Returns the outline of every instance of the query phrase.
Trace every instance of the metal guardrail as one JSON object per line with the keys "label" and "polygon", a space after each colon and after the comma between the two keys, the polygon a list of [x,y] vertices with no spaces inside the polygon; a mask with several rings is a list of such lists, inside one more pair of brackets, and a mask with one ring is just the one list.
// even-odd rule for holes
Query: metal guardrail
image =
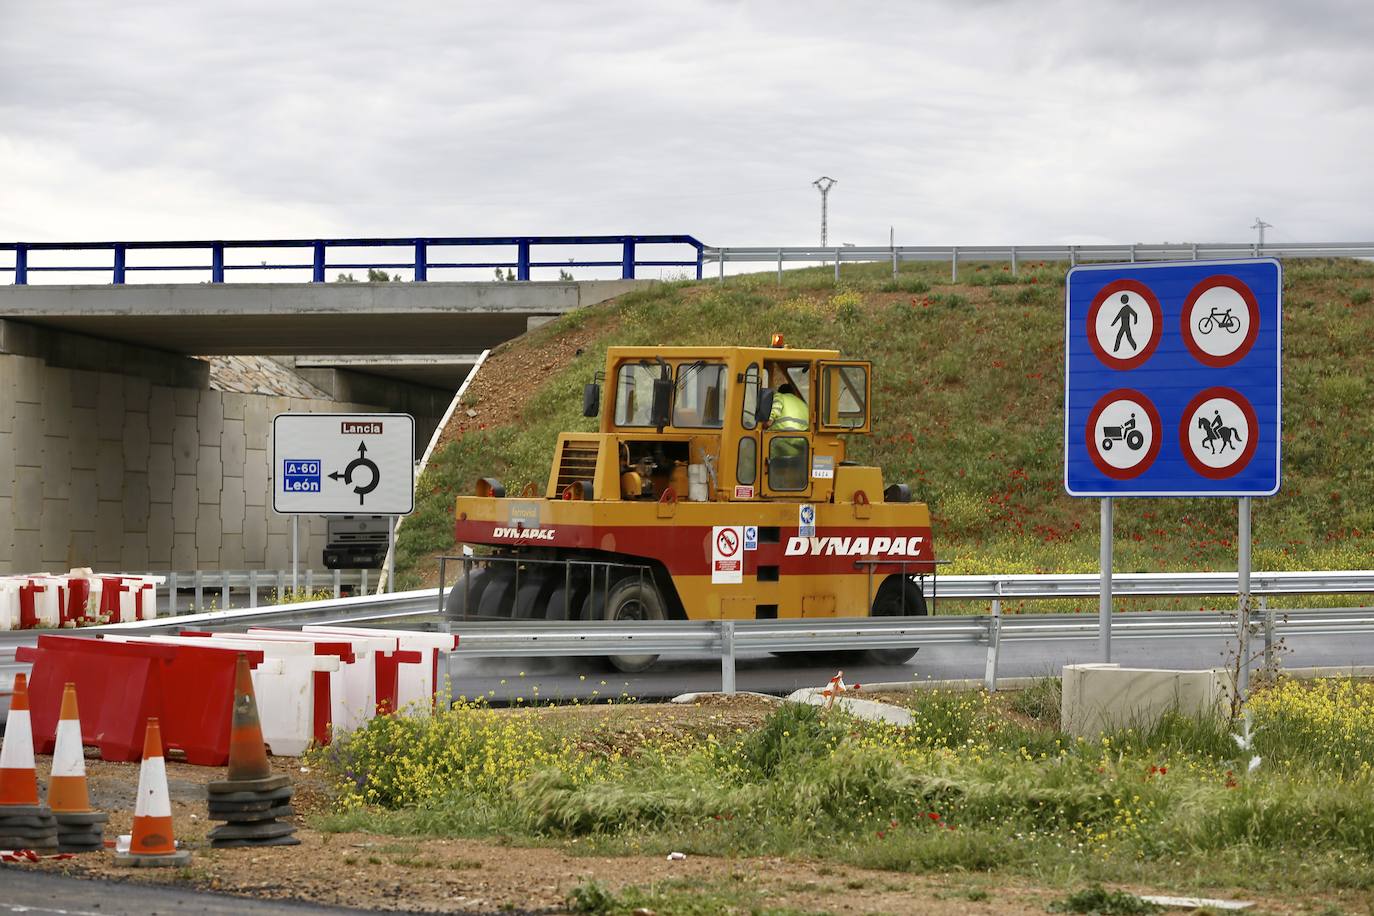
{"label": "metal guardrail", "polygon": [[726,263],[776,263],[780,281],[784,263],[834,264],[835,276],[838,281],[841,263],[891,262],[895,278],[900,263],[921,261],[950,262],[952,279],[957,279],[960,262],[1008,262],[1014,275],[1023,261],[1050,261],[1070,263],[1163,261],[1267,257],[1290,259],[1313,258],[1374,258],[1374,242],[1346,242],[1265,244],[1234,242],[1230,243],[1129,244],[1123,245],[869,246],[813,247],[706,247],[701,251],[702,261],[718,265],[718,278],[724,280]]}
{"label": "metal guardrail", "polygon": [[[261,591],[273,592],[275,601],[280,602],[291,589],[291,574],[289,570],[245,570],[231,571],[198,570],[189,572],[174,572],[163,574],[167,582],[158,588],[160,599],[165,588],[166,606],[173,614],[180,614],[180,592],[190,591],[190,613],[206,610],[206,594],[210,593],[220,610],[230,608],[233,595],[246,593],[249,608],[259,607]],[[297,582],[299,587],[310,593],[319,590],[329,590],[335,599],[341,598],[344,587],[354,588],[365,594],[375,574],[368,570],[332,570],[321,572],[307,569],[299,572]]]}
{"label": "metal guardrail", "polygon": [[[311,271],[311,282],[324,283],[329,269],[410,269],[415,281],[427,281],[430,269],[513,268],[519,281],[530,281],[532,268],[619,267],[623,279],[634,279],[636,267],[692,267],[701,279],[703,244],[689,235],[612,235],[586,236],[448,237],[169,241],[103,242],[0,242],[0,251],[13,251],[13,265],[0,265],[0,273],[12,273],[16,285],[28,284],[31,273],[108,273],[113,284],[123,284],[131,272],[190,272],[208,275],[211,283],[224,283],[229,272],[267,270]],[[583,246],[620,246],[620,258],[533,260],[532,253],[536,247],[578,247]],[[30,254],[49,252],[84,252],[109,251],[112,263],[105,265],[31,263]],[[489,249],[495,247],[515,248],[516,259],[445,260],[433,258],[430,249],[451,248]],[[309,250],[311,261],[279,263],[259,259],[256,263],[228,263],[228,253],[247,251]],[[129,263],[130,252],[179,252],[194,251],[208,255],[208,264]],[[329,262],[331,249],[408,249],[411,256],[405,261],[368,259]],[[691,259],[640,259],[636,254],[638,245],[686,245],[694,249]]]}
{"label": "metal guardrail", "polygon": [[[1101,579],[1097,573],[1087,574],[960,575],[940,575],[939,596],[943,599],[959,600],[1031,599],[1046,600],[1057,598],[1096,597],[1100,592]],[[1233,572],[1207,572],[1203,573],[1113,573],[1112,592],[1114,597],[1184,597],[1234,595],[1238,594],[1238,574]],[[1361,594],[1374,592],[1374,570],[1334,571],[1251,572],[1251,594],[1264,595]]]}

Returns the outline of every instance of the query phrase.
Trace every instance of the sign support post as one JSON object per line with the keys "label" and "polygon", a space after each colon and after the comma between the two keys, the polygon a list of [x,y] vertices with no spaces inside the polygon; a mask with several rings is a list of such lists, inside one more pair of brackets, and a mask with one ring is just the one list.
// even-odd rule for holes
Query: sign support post
{"label": "sign support post", "polygon": [[1248,697],[1249,687],[1250,647],[1250,618],[1251,596],[1250,589],[1252,533],[1251,518],[1251,497],[1239,497],[1238,504],[1239,527],[1238,536],[1238,611],[1240,663],[1237,688],[1242,702]]}
{"label": "sign support post", "polygon": [[1098,645],[1102,663],[1111,662],[1112,582],[1113,545],[1113,501],[1111,497],[1103,497],[1101,501],[1100,514],[1100,570],[1099,631]]}
{"label": "sign support post", "polygon": [[292,545],[291,576],[291,589],[294,596],[298,588],[298,567],[299,545],[299,514],[292,514]]}
{"label": "sign support post", "polygon": [[392,594],[395,590],[394,580],[395,576],[395,560],[396,532],[398,520],[398,516],[391,516],[388,521],[388,548],[386,573],[387,577],[387,592]]}

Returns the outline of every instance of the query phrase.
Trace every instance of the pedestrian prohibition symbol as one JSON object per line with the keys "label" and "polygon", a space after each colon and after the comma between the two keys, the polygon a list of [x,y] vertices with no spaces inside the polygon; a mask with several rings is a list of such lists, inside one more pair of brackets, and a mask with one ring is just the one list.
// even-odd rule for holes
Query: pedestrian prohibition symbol
{"label": "pedestrian prohibition symbol", "polygon": [[1281,265],[1274,259],[1079,266],[1070,271],[1066,283],[1065,488],[1073,496],[1265,496],[1277,493],[1280,483],[1281,421]]}

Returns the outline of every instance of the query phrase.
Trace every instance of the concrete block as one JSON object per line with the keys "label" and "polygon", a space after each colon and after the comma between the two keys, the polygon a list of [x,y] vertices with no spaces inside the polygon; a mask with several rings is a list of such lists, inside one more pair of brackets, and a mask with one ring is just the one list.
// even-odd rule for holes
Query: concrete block
{"label": "concrete block", "polygon": [[72,408],[69,439],[70,447],[70,460],[72,468],[95,469],[98,463],[97,408],[84,406]]}
{"label": "concrete block", "polygon": [[242,477],[225,477],[220,502],[220,509],[223,534],[242,535],[246,509]]}
{"label": "concrete block", "polygon": [[69,435],[71,403],[71,374],[66,370],[45,366],[43,372],[43,431],[45,436],[65,438]]}
{"label": "concrete block", "polygon": [[247,400],[252,396],[243,393],[226,391],[221,393],[221,400],[224,420],[244,420]]}
{"label": "concrete block", "polygon": [[148,411],[150,419],[150,440],[154,443],[171,443],[175,417],[174,388],[154,384],[150,389]]}
{"label": "concrete block", "polygon": [[269,533],[267,537],[266,568],[272,570],[289,569],[290,563],[290,534],[277,534]]}
{"label": "concrete block", "polygon": [[[272,418],[266,397],[259,395],[245,395],[244,412],[245,429],[250,442],[250,448],[266,448],[270,438],[271,422]],[[261,444],[252,445],[255,439]]]}
{"label": "concrete block", "polygon": [[150,565],[150,557],[147,534],[139,532],[125,534],[121,545],[120,562],[121,568],[130,572],[147,571]]}
{"label": "concrete block", "polygon": [[101,373],[97,396],[97,437],[103,440],[122,440],[125,405],[122,377]]}
{"label": "concrete block", "polygon": [[127,470],[124,475],[124,511],[125,517],[124,532],[146,532],[151,501],[150,499],[148,475],[145,471]]}
{"label": "concrete block", "polygon": [[69,370],[71,377],[70,387],[72,406],[82,408],[96,408],[98,404],[98,391],[101,375],[97,372],[86,370]]}
{"label": "concrete block", "polygon": [[174,535],[172,511],[170,503],[151,503],[149,509],[147,532],[147,543],[150,563],[159,568],[165,568],[170,564]]}
{"label": "concrete block", "polygon": [[27,357],[14,357],[14,395],[16,402],[38,405],[42,402],[43,381],[45,364],[39,359]]}
{"label": "concrete block", "polygon": [[245,562],[251,566],[264,567],[267,561],[267,551],[268,539],[266,515],[260,509],[256,511],[249,510],[244,521],[242,540],[245,558]]}
{"label": "concrete block", "polygon": [[72,529],[84,531],[94,531],[97,504],[99,497],[98,490],[97,473],[94,469],[72,469],[71,476],[70,498]]}
{"label": "concrete block", "polygon": [[40,558],[45,567],[58,571],[68,558],[70,523],[68,499],[43,499],[39,530]]}
{"label": "concrete block", "polygon": [[269,505],[266,508],[267,531],[271,534],[282,534],[290,532],[292,523],[291,516],[277,513]]}
{"label": "concrete block", "polygon": [[42,505],[42,469],[37,467],[16,467],[15,472],[15,482],[13,496],[14,527],[18,530],[28,530],[36,532],[39,527]]}
{"label": "concrete block", "polygon": [[144,469],[148,464],[151,443],[148,412],[128,411],[126,415],[123,437],[123,460],[126,467]]}
{"label": "concrete block", "polygon": [[171,568],[179,572],[187,572],[195,570],[199,565],[198,555],[194,532],[188,533],[179,533],[174,534]]}
{"label": "concrete block", "polygon": [[206,391],[201,393],[198,406],[198,418],[197,423],[202,442],[217,443],[220,437],[224,420],[222,394],[216,391]]}
{"label": "concrete block", "polygon": [[124,505],[122,500],[102,500],[97,505],[95,540],[96,560],[101,563],[118,564],[120,557],[123,538],[123,515]]}
{"label": "concrete block", "polygon": [[14,428],[16,465],[39,468],[43,467],[43,435],[42,406],[36,403],[16,402]]}
{"label": "concrete block", "polygon": [[173,455],[177,474],[195,474],[199,453],[199,437],[195,418],[177,416],[173,426]]}
{"label": "concrete block", "polygon": [[96,474],[99,500],[123,500],[123,445],[121,440],[103,439],[97,442],[97,453]]}
{"label": "concrete block", "polygon": [[178,534],[195,534],[198,511],[197,479],[195,475],[187,475],[177,474],[174,481],[172,505],[173,531]]}
{"label": "concrete block", "polygon": [[152,385],[148,379],[139,376],[127,375],[123,377],[125,410],[133,412],[148,412],[149,404]]}
{"label": "concrete block", "polygon": [[[14,571],[19,574],[31,573],[43,571],[40,555],[40,542],[35,515],[35,522],[32,529],[16,528],[14,534],[12,567]],[[18,518],[16,512],[16,523]]]}
{"label": "concrete block", "polygon": [[225,475],[242,477],[247,454],[247,444],[242,420],[224,419],[220,439],[221,459]]}
{"label": "concrete block", "polygon": [[243,483],[247,506],[271,506],[270,453],[262,450],[250,449],[246,452],[243,473]]}
{"label": "concrete block", "polygon": [[1226,669],[1185,670],[1135,669],[1112,664],[1065,665],[1062,678],[1061,727],[1066,734],[1088,738],[1125,728],[1149,729],[1166,713],[1177,712],[1193,717],[1224,716],[1229,706],[1231,679]]}
{"label": "concrete block", "polygon": [[[0,497],[8,498],[12,496],[14,491],[15,475],[16,442],[13,432],[0,432]],[[4,523],[0,521],[0,530],[4,530]]]}
{"label": "concrete block", "polygon": [[66,568],[83,567],[93,567],[95,563],[95,531],[72,531],[70,535],[68,557]]}
{"label": "concrete block", "polygon": [[45,497],[65,499],[70,496],[70,479],[71,465],[70,444],[68,439],[64,437],[44,436],[43,488]]}
{"label": "concrete block", "polygon": [[15,360],[18,358],[7,354],[0,354],[0,433],[7,433],[13,431],[16,380],[15,379]]}
{"label": "concrete block", "polygon": [[220,568],[235,570],[246,568],[246,562],[243,536],[239,534],[232,534],[226,533],[222,535],[220,550],[219,563]]}
{"label": "concrete block", "polygon": [[196,417],[198,413],[198,408],[201,391],[197,389],[179,387],[174,389],[174,412],[177,417]]}
{"label": "concrete block", "polygon": [[168,443],[150,443],[150,451],[147,466],[150,501],[154,503],[168,503],[172,502],[175,474],[173,452],[173,447]]}
{"label": "concrete block", "polygon": [[196,548],[199,567],[205,569],[214,568],[218,565],[222,538],[221,523],[218,507],[202,504],[199,509],[196,528]]}
{"label": "concrete block", "polygon": [[219,504],[224,473],[218,445],[202,445],[198,449],[197,474],[198,498],[201,503]]}

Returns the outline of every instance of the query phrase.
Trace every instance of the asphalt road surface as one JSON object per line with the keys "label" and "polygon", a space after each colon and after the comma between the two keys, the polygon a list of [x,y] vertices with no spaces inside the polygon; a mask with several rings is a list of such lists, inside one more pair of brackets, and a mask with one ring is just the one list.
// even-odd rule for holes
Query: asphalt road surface
{"label": "asphalt road surface", "polygon": [[[600,658],[454,659],[450,669],[456,695],[485,696],[492,703],[605,699],[626,695],[641,699],[661,699],[692,691],[720,691],[721,671],[718,657],[663,657],[646,673],[631,675],[619,673]],[[736,664],[737,689],[783,695],[800,688],[822,686],[842,667],[846,683],[868,683],[983,678],[987,651],[978,646],[936,645],[921,649],[912,662],[902,666],[883,666],[817,657],[739,655]],[[1118,639],[1112,643],[1112,661],[1128,666],[1192,669],[1226,666],[1229,647],[1226,638],[1168,638]],[[1003,641],[998,672],[1000,677],[1057,675],[1064,664],[1099,661],[1095,639],[1039,641]],[[1374,664],[1374,636],[1306,636],[1287,639],[1280,663],[1287,668],[1321,666],[1343,667]]]}

